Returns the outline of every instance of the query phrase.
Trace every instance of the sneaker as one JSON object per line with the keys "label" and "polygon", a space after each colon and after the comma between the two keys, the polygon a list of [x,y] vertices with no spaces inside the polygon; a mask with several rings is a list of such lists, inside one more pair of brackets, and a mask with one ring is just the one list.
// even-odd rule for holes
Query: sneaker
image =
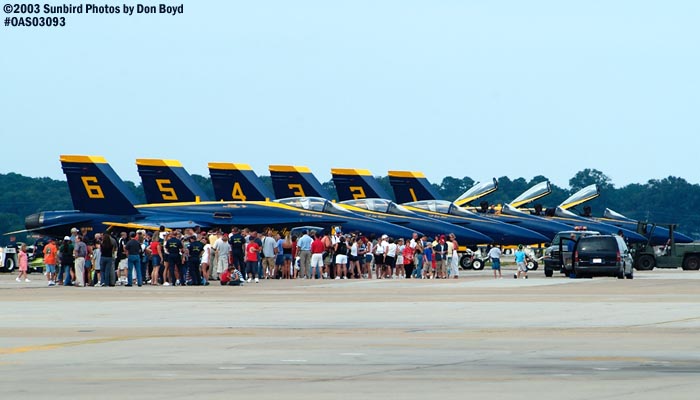
{"label": "sneaker", "polygon": [[[252,278],[248,278],[247,281],[249,283],[253,282],[252,281]],[[257,281],[257,278],[256,279]]]}
{"label": "sneaker", "polygon": [[25,278],[24,282],[28,283],[32,281],[27,278]]}
{"label": "sneaker", "polygon": [[180,280],[178,280],[180,279],[176,280],[175,286],[180,286],[181,284]]}
{"label": "sneaker", "polygon": [[259,283],[259,279],[257,278],[255,278],[255,283]]}
{"label": "sneaker", "polygon": [[514,273],[513,278],[516,279],[518,278],[516,273],[515,275]]}
{"label": "sneaker", "polygon": [[336,275],[335,280],[340,280],[341,279],[338,275],[337,277]]}
{"label": "sneaker", "polygon": [[52,281],[49,281],[48,284],[48,286],[53,286],[56,284]]}
{"label": "sneaker", "polygon": [[342,276],[341,279],[346,279],[346,277],[344,276]]}
{"label": "sneaker", "polygon": [[163,283],[163,286],[170,286],[170,283],[166,281],[166,282]]}
{"label": "sneaker", "polygon": [[16,282],[21,282],[21,280],[18,276],[16,279]]}

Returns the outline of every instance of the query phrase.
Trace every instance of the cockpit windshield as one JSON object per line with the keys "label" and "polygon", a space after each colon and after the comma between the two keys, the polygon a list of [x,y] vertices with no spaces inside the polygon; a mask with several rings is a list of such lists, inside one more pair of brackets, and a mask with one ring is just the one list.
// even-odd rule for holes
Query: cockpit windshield
{"label": "cockpit windshield", "polygon": [[276,200],[277,202],[294,207],[312,211],[336,214],[347,214],[350,212],[326,199],[318,197],[296,197],[294,198],[285,198]]}
{"label": "cockpit windshield", "polygon": [[450,210],[453,206],[451,202],[444,200],[426,200],[422,201],[418,201],[404,204],[405,205],[422,209],[423,210],[445,214],[449,214]]}
{"label": "cockpit windshield", "polygon": [[403,206],[397,204],[393,202],[389,202],[388,213],[392,214],[403,215],[414,215],[414,213]]}
{"label": "cockpit windshield", "polygon": [[530,215],[508,204],[504,204],[501,209],[501,213],[508,215]]}
{"label": "cockpit windshield", "polygon": [[567,210],[560,207],[557,207],[555,211],[555,215],[559,217],[564,217],[569,218],[574,217],[578,217],[578,216],[570,211]]}
{"label": "cockpit windshield", "polygon": [[318,198],[304,197],[298,197],[296,198],[287,198],[276,200],[277,202],[288,205],[294,207],[312,211],[323,212],[325,207],[325,202],[328,200]]}
{"label": "cockpit windshield", "polygon": [[562,202],[559,206],[564,209],[568,209],[593,199],[599,196],[599,192],[596,183],[588,186],[581,189]]}
{"label": "cockpit windshield", "polygon": [[367,210],[376,212],[387,213],[389,209],[391,201],[383,199],[358,199],[354,200],[348,200],[341,203],[346,204]]}
{"label": "cockpit windshield", "polygon": [[521,206],[551,193],[550,183],[548,181],[544,181],[532,187],[524,192],[509,203],[513,207],[517,208]]}

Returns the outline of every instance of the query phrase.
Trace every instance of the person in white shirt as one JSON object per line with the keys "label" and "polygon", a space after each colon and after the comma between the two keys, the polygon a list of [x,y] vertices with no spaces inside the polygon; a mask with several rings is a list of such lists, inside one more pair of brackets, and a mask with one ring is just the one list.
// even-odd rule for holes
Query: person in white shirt
{"label": "person in white shirt", "polygon": [[386,272],[386,276],[391,278],[395,278],[396,258],[398,249],[398,245],[395,242],[393,238],[388,238],[388,244],[386,248],[385,266]]}
{"label": "person in white shirt", "polygon": [[218,276],[228,269],[230,248],[227,235],[223,235],[216,240],[213,248],[215,252],[216,262],[216,266],[214,274],[216,280]]}
{"label": "person in white shirt", "polygon": [[499,244],[491,248],[488,253],[488,257],[492,263],[492,268],[494,275],[494,279],[502,279],[502,275],[500,265],[501,250]]}

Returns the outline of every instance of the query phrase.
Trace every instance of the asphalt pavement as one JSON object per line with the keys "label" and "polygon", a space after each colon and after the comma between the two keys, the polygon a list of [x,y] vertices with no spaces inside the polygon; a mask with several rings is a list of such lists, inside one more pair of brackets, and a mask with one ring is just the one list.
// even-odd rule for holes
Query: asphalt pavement
{"label": "asphalt pavement", "polygon": [[465,271],[458,280],[325,280],[265,281],[240,287],[123,287],[107,288],[47,287],[40,274],[30,274],[31,283],[16,283],[13,275],[0,273],[0,390],[3,399],[231,399],[322,399],[335,398],[392,399],[455,399],[459,398],[512,399],[694,399],[700,391],[700,273],[676,270],[635,272],[635,280],[546,278],[541,271],[532,271],[528,280],[514,280],[509,269],[502,280],[494,280],[488,271]]}

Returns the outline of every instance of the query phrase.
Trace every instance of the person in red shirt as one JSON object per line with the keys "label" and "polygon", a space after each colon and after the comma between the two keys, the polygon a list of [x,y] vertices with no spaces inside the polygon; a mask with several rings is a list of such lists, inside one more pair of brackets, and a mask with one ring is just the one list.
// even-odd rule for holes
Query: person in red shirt
{"label": "person in red shirt", "polygon": [[226,270],[220,275],[220,284],[223,285],[227,285],[231,280],[231,272],[230,268]]}
{"label": "person in red shirt", "polygon": [[312,242],[311,247],[311,258],[310,273],[311,275],[309,279],[313,278],[320,279],[321,277],[322,269],[324,265],[323,254],[326,249],[325,245],[320,234],[316,234],[315,238]]}
{"label": "person in red shirt", "polygon": [[53,238],[49,239],[49,244],[45,246],[43,252],[45,266],[46,264],[48,286],[55,286],[56,269],[58,250],[56,246],[55,242]]}
{"label": "person in red shirt", "polygon": [[260,251],[260,246],[255,240],[251,240],[246,246],[245,256],[246,266],[246,274],[248,277],[248,282],[250,283],[252,279],[251,277],[254,277],[255,283],[259,283],[259,278],[257,275],[258,256]]}

